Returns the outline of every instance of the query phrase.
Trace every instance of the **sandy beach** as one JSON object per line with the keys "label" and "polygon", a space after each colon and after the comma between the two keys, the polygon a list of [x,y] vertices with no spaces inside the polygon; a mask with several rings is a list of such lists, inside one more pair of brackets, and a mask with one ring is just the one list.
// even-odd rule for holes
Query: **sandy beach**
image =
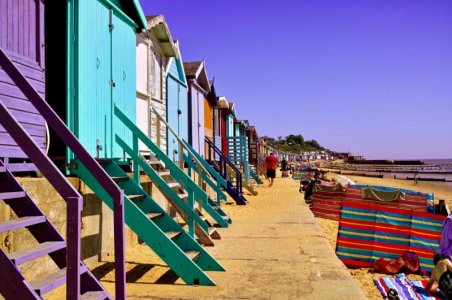
{"label": "sandy beach", "polygon": [[[259,196],[246,195],[250,203],[245,206],[237,206],[231,201],[224,208],[234,220],[229,229],[219,229],[223,239],[217,241],[215,246],[206,249],[225,267],[226,272],[208,272],[218,285],[214,287],[186,286],[145,244],[127,249],[127,299],[326,299],[383,299],[373,282],[373,278],[386,275],[370,273],[368,269],[347,269],[334,253],[337,234],[338,222],[314,217],[308,206],[303,200],[303,195],[298,192],[298,182],[290,178],[277,178],[273,188],[262,185],[257,188]],[[106,260],[90,266],[96,276],[111,294],[114,294],[114,258],[110,257]],[[360,184],[379,185],[413,189],[413,183],[408,181],[350,176],[351,179]],[[441,183],[430,183],[421,183],[415,189],[424,192],[435,193],[436,199],[445,198],[450,205],[452,198],[452,189]],[[62,299],[65,290],[61,288],[48,295],[47,299]],[[419,275],[408,275],[412,279],[421,279]]]}
{"label": "sandy beach", "polygon": [[[413,190],[428,193],[434,193],[435,197],[435,203],[437,203],[438,199],[445,199],[451,209],[452,199],[452,187],[442,182],[420,182],[419,185],[415,186],[412,181],[404,180],[399,180],[391,178],[373,178],[357,176],[351,176],[347,175],[346,177],[358,184],[364,184],[382,186],[393,187]],[[350,269],[350,272],[366,294],[369,299],[382,299],[381,295],[375,286],[372,279],[377,277],[386,276],[376,273],[370,273],[368,269],[363,268],[359,269]],[[316,218],[317,223],[321,226],[333,249],[336,247],[336,242],[338,226],[338,222],[337,221],[320,218]],[[411,274],[407,276],[412,279],[421,279],[421,276]],[[333,178],[338,176],[329,172],[328,178]]]}

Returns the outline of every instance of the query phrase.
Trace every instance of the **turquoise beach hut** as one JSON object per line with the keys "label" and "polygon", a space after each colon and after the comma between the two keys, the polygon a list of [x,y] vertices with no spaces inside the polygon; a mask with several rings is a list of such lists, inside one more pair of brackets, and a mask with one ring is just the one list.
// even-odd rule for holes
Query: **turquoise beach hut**
{"label": "turquoise beach hut", "polygon": [[[189,128],[188,119],[189,114],[188,107],[188,94],[187,83],[182,60],[179,49],[178,47],[178,56],[170,58],[167,68],[166,86],[167,98],[167,123],[175,130],[179,137],[187,141],[189,140],[188,129]],[[173,161],[179,161],[180,148],[175,136],[170,132],[167,133],[167,153],[169,157],[173,159]]]}
{"label": "turquoise beach hut", "polygon": [[[47,14],[46,24],[47,32],[47,52],[52,58],[47,75],[48,98],[50,103],[92,156],[104,158],[123,158],[123,152],[113,140],[116,133],[127,142],[131,144],[131,134],[113,114],[114,104],[132,120],[136,120],[136,33],[146,28],[146,21],[138,0],[75,0],[73,1],[53,1],[48,3],[46,9],[57,11],[66,11],[68,14]],[[66,33],[66,51],[62,50],[61,24],[67,24]],[[59,156],[64,148],[56,145],[53,154]],[[66,160],[73,158],[72,154],[68,153]],[[66,95],[66,104],[62,101]]]}

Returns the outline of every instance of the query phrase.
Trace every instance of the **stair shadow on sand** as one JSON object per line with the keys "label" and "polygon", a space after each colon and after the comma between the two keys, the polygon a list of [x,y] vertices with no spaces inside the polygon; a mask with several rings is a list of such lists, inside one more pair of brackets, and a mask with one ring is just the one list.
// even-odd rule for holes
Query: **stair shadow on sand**
{"label": "stair shadow on sand", "polygon": [[[126,273],[126,283],[149,284],[179,284],[175,282],[179,279],[179,276],[165,265],[159,264],[143,264],[131,262],[126,262],[126,268],[129,269]],[[93,269],[92,272],[96,278],[104,282],[109,282],[113,283],[114,281],[113,277],[115,266],[114,262],[101,262],[98,266]],[[162,275],[156,276],[151,276],[145,280],[139,281],[145,277],[149,272],[156,271],[155,269],[161,269],[158,273]],[[131,264],[133,266],[130,270]]]}

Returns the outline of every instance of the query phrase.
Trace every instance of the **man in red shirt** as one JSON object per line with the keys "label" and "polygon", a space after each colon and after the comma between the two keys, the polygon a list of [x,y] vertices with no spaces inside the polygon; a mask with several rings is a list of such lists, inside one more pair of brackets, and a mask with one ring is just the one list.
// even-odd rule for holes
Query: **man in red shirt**
{"label": "man in red shirt", "polygon": [[265,161],[266,173],[267,177],[269,181],[269,187],[272,187],[273,185],[274,179],[276,175],[276,171],[278,160],[276,156],[275,157],[273,153],[270,153],[270,155],[266,157]]}

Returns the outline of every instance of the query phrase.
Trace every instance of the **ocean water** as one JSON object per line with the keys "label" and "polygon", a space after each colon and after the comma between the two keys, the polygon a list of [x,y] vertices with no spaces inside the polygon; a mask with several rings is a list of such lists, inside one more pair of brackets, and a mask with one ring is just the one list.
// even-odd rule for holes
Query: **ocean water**
{"label": "ocean water", "polygon": [[[452,172],[452,159],[424,159],[420,160],[427,165],[432,165],[437,166],[436,171]],[[420,170],[418,176],[420,178],[433,178],[444,179],[446,180],[445,185],[452,187],[452,174],[439,174],[431,173],[427,170]],[[395,176],[398,178],[402,178],[413,177],[413,172],[407,173],[400,173],[383,173],[385,177],[391,177]],[[371,173],[380,174],[375,172],[369,172]],[[419,160],[418,158],[413,160]]]}

